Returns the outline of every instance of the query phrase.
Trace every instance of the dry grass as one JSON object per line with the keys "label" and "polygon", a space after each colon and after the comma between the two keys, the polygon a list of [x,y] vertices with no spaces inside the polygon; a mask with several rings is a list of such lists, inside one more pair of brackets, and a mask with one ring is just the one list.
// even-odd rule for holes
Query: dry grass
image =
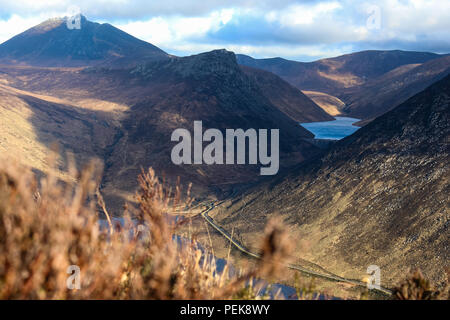
{"label": "dry grass", "polygon": [[[51,171],[39,183],[30,169],[4,161],[0,163],[0,299],[262,299],[270,297],[260,293],[262,286],[252,285],[252,279],[261,278],[275,281],[283,271],[282,266],[292,250],[284,227],[279,220],[270,220],[261,244],[262,258],[253,266],[244,271],[230,272],[228,264],[219,274],[212,254],[192,240],[176,241],[174,235],[179,226],[168,213],[188,208],[191,203],[188,191],[184,195],[179,186],[172,190],[157,178],[152,168],[139,176],[139,190],[136,196],[138,207],[124,208],[124,224],[114,224],[109,218],[105,204],[98,190],[102,167],[100,163],[93,161],[80,172],[69,162],[67,175],[73,177],[63,184]],[[443,298],[443,295],[432,290],[428,282],[421,274],[416,272],[395,289],[394,299],[422,299]],[[317,299],[313,282],[298,285],[297,295],[303,299]],[[69,271],[72,265],[80,269],[79,288],[69,289],[68,284],[76,285]],[[109,221],[108,227],[100,229],[99,209],[103,209]],[[57,163],[55,158],[48,163]]]}
{"label": "dry grass", "polygon": [[430,300],[445,299],[449,299],[449,290],[448,285],[444,290],[440,291],[435,290],[430,283],[430,281],[424,277],[420,270],[415,270],[409,274],[405,280],[401,282],[398,286],[394,288],[393,294],[393,298],[397,300]]}
{"label": "dry grass", "polygon": [[[182,196],[181,188],[175,188],[173,192],[162,183],[151,169],[139,177],[140,188],[137,194],[138,208],[125,209],[123,226],[110,224],[111,228],[99,228],[97,203],[104,207],[103,202],[97,191],[101,175],[101,164],[94,162],[78,173],[74,165],[69,165],[68,174],[73,177],[72,182],[60,183],[55,175],[49,173],[39,184],[30,170],[21,166],[2,162],[0,166],[0,299],[225,299],[240,298],[257,299],[257,292],[246,285],[251,278],[273,275],[274,270],[269,262],[271,256],[281,260],[284,249],[272,241],[279,238],[280,227],[272,227],[267,235],[267,261],[263,261],[253,269],[232,276],[227,265],[222,273],[217,273],[214,259],[194,242],[186,241],[181,246],[179,241],[174,241],[174,232],[178,226],[165,213],[190,204],[189,196]],[[76,284],[67,272],[71,265],[80,268],[80,289],[68,289],[67,283]]]}

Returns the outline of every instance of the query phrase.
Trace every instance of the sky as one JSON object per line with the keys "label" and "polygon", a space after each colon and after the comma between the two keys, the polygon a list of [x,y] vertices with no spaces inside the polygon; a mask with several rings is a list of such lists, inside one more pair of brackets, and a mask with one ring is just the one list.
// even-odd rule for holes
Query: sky
{"label": "sky", "polygon": [[450,0],[383,0],[371,1],[343,0],[339,1],[317,0],[294,1],[290,0],[188,0],[165,0],[161,1],[145,0],[82,0],[78,1],[58,0],[0,0],[0,43],[49,18],[67,16],[79,9],[90,21],[107,22],[141,39],[149,42],[172,54],[182,56],[223,48],[238,53],[248,54],[256,58],[281,57],[301,61],[309,61],[364,50],[389,50],[394,49],[450,53]]}

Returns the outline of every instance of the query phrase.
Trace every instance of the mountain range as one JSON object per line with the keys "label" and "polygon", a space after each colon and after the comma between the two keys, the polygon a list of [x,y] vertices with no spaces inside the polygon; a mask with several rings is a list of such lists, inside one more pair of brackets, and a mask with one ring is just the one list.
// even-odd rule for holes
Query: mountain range
{"label": "mountain range", "polygon": [[238,63],[244,65],[266,70],[278,75],[301,90],[313,90],[323,92],[330,94],[337,94],[341,89],[363,84],[394,69],[403,65],[424,63],[441,56],[433,53],[419,52],[410,52],[397,50],[389,51],[380,51],[372,50],[358,52],[311,62],[300,62],[288,60],[281,58],[256,59],[243,55],[238,55]]}
{"label": "mountain range", "polygon": [[[192,182],[194,195],[200,196],[222,194],[234,184],[251,182],[259,177],[257,166],[238,165],[217,167],[205,165],[177,166],[170,162],[171,142],[171,132],[180,127],[191,130],[195,120],[202,120],[205,128],[228,129],[268,128],[280,130],[280,153],[282,169],[316,154],[320,150],[310,141],[314,136],[297,122],[328,121],[334,119],[301,92],[274,74],[238,65],[234,53],[223,50],[218,50],[188,57],[178,57],[162,54],[150,44],[144,44],[109,25],[93,23],[83,19],[81,30],[68,30],[62,20],[47,21],[0,45],[4,57],[14,56],[14,61],[0,67],[0,80],[6,93],[21,99],[20,120],[24,121],[28,114],[39,114],[37,108],[48,102],[48,113],[59,112],[59,132],[46,125],[46,121],[36,121],[37,117],[28,118],[34,134],[30,141],[42,150],[52,139],[59,142],[64,151],[69,150],[76,154],[76,160],[84,162],[87,158],[95,156],[105,161],[105,174],[102,186],[109,204],[119,212],[124,200],[133,201],[137,176],[142,168],[152,166],[173,183],[179,176],[185,185]],[[28,153],[27,157],[33,157],[37,169],[45,168],[45,151],[36,153],[37,147],[17,149],[9,138],[4,140],[5,147],[17,154]],[[80,124],[92,135],[92,141],[81,146],[77,140],[66,136],[64,132],[81,130]],[[4,135],[15,136],[20,140],[26,140],[19,125],[10,122]],[[111,48],[104,54],[90,55],[98,50],[99,42],[124,53],[120,58],[111,57]],[[133,45],[157,54],[151,60],[146,55],[136,60]],[[67,46],[58,51],[48,50],[54,55],[50,58],[46,51],[50,44],[58,44],[64,42]],[[83,45],[85,55],[75,59],[71,49]],[[36,95],[40,100],[30,102],[27,97]],[[85,120],[80,123],[73,120],[80,117]],[[126,55],[127,50],[134,52],[131,56]],[[26,47],[27,42],[35,45]],[[62,111],[70,108],[70,113]],[[17,97],[16,90],[22,93]]]}
{"label": "mountain range", "polygon": [[276,74],[305,93],[316,102],[334,115],[344,115],[365,120],[371,120],[393,108],[439,79],[450,73],[450,63],[449,56],[425,52],[402,51],[398,50],[386,51],[371,50],[358,52],[333,58],[329,58],[307,63],[287,60],[282,58],[256,59],[243,55],[237,55],[239,64],[266,70]]}
{"label": "mountain range", "polygon": [[[150,166],[172,184],[180,178],[183,188],[193,182],[193,195],[200,201],[225,200],[219,208],[210,214],[224,229],[233,230],[249,248],[257,243],[269,218],[277,214],[283,217],[297,246],[296,257],[343,276],[360,279],[368,266],[374,264],[381,267],[384,285],[390,286],[403,277],[409,267],[419,267],[436,283],[443,287],[445,270],[449,260],[449,148],[450,56],[425,52],[395,51],[364,51],[306,63],[277,58],[258,59],[221,49],[185,57],[171,55],[108,24],[99,24],[81,17],[81,29],[67,29],[65,18],[51,19],[16,36],[0,45],[0,152],[30,166],[40,174],[50,171],[48,156],[53,142],[57,142],[62,153],[70,151],[80,166],[93,157],[100,158],[105,165],[101,189],[109,210],[114,214],[121,212],[124,202],[133,202],[139,173]],[[202,120],[204,129],[280,129],[280,173],[274,177],[260,177],[258,165],[176,165],[169,161],[172,147],[171,134],[177,127],[192,131],[195,120]],[[362,128],[339,142],[319,141],[298,123],[331,121],[338,115],[359,118]],[[65,180],[66,160],[60,159],[58,178]]]}

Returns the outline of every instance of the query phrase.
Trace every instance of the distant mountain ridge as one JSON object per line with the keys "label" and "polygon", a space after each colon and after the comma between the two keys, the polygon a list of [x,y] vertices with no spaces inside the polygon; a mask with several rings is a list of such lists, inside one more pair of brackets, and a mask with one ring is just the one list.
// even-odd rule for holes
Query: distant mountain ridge
{"label": "distant mountain ridge", "polygon": [[166,59],[169,55],[154,45],[138,39],[107,23],[101,24],[87,20],[84,16],[81,16],[81,29],[68,29],[65,18],[56,18],[48,20],[14,37],[0,45],[0,63],[13,64],[22,64],[34,66],[61,67],[74,67],[90,65],[117,66],[128,66],[135,65],[136,61]]}
{"label": "distant mountain ridge", "polygon": [[422,64],[404,65],[388,72],[379,77],[372,80],[359,87],[346,90],[340,95],[346,102],[346,106],[342,109],[346,114],[358,118],[373,119],[392,109],[432,84],[450,74],[450,56],[448,55],[435,59],[431,60]]}
{"label": "distant mountain ridge", "polygon": [[239,64],[269,71],[278,75],[299,89],[304,90],[318,91],[334,95],[336,95],[341,89],[362,84],[402,65],[426,62],[442,56],[434,53],[393,50],[389,51],[369,50],[344,55],[332,58],[328,58],[310,62],[301,62],[278,58],[257,59],[244,55],[237,55],[237,59]]}
{"label": "distant mountain ridge", "polygon": [[307,63],[287,60],[282,58],[256,59],[243,55],[237,55],[239,64],[273,72],[314,99],[320,104],[324,103],[318,98],[328,95],[324,108],[334,115],[339,114],[359,118],[369,121],[391,109],[436,81],[444,77],[450,69],[450,56],[426,52],[403,51],[399,50],[383,51],[372,50],[352,53],[332,58],[323,59]]}
{"label": "distant mountain ridge", "polygon": [[[90,157],[99,157],[106,164],[100,188],[111,214],[122,212],[123,203],[133,203],[137,185],[136,177],[150,166],[171,185],[180,177],[183,188],[192,182],[192,195],[199,200],[226,199],[214,216],[214,220],[251,247],[256,244],[269,217],[280,214],[289,226],[289,234],[293,236],[297,257],[321,265],[331,272],[350,278],[362,279],[369,265],[376,264],[382,268],[382,286],[389,286],[404,275],[408,267],[420,267],[435,283],[444,284],[443,269],[449,262],[450,190],[450,78],[447,74],[450,57],[431,53],[392,51],[366,51],[308,63],[295,62],[279,58],[260,60],[223,50],[216,50],[186,57],[175,57],[110,25],[91,22],[83,17],[81,30],[68,30],[63,19],[52,19],[32,28],[0,45],[0,149],[3,154],[11,153],[35,169],[44,172],[48,169],[47,156],[51,142],[58,141],[62,151],[74,151],[76,161],[82,166]],[[183,127],[192,133],[195,120],[202,120],[204,129],[280,129],[280,173],[275,177],[260,177],[258,165],[175,165],[171,160],[171,132]],[[297,122],[328,121],[333,119],[299,90],[304,90],[337,114],[341,112],[373,121],[354,134],[336,143],[329,149],[321,149],[312,141],[313,135]]]}

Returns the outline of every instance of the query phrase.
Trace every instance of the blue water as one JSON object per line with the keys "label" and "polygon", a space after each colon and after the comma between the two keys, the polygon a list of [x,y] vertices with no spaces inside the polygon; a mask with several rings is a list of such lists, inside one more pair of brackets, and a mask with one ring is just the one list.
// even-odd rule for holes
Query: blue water
{"label": "blue water", "polygon": [[360,119],[345,117],[335,117],[336,120],[330,121],[320,122],[304,123],[300,123],[303,127],[311,132],[315,135],[315,139],[324,139],[339,140],[356,132],[360,128],[352,124],[361,120]]}

